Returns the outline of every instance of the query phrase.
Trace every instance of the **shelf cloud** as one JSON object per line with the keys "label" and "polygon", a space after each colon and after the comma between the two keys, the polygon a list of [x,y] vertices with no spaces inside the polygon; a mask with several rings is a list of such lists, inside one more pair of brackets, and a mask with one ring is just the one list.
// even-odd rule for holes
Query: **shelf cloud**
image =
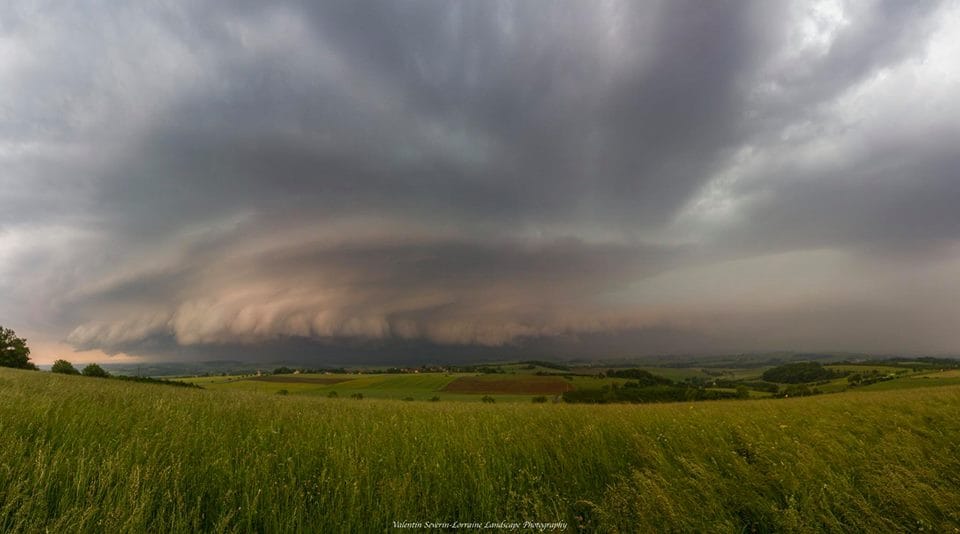
{"label": "shelf cloud", "polygon": [[0,322],[49,347],[60,341],[77,350],[160,359],[310,350],[371,360],[393,353],[468,354],[524,353],[585,357],[783,349],[956,353],[960,266],[960,100],[960,7],[950,2],[562,2],[179,2],[152,5],[10,1],[0,5]]}

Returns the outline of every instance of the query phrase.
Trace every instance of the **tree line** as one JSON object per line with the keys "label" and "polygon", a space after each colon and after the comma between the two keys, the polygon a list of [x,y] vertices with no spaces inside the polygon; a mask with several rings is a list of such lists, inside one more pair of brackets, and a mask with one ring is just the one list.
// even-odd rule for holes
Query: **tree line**
{"label": "tree line", "polygon": [[[40,370],[30,359],[30,350],[25,339],[17,336],[15,332],[11,329],[0,326],[0,367],[5,367],[32,370]],[[165,380],[148,377],[114,376],[97,364],[91,363],[78,370],[70,361],[59,359],[52,364],[51,372],[61,374],[101,378],[110,378],[119,380],[199,388],[197,385],[183,382]]]}

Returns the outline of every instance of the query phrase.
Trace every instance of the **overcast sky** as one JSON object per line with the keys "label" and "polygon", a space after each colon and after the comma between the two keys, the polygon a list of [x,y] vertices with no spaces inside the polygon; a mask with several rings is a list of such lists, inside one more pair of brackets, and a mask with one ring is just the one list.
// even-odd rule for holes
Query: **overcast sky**
{"label": "overcast sky", "polygon": [[831,350],[957,354],[960,350],[960,4],[956,1],[688,2],[683,1],[339,2],[180,1],[144,2],[6,0],[0,6],[0,323],[29,338],[36,361],[245,357],[266,360],[284,357],[285,346],[326,359],[374,359],[423,351],[436,355],[545,353],[590,356],[781,350]]}

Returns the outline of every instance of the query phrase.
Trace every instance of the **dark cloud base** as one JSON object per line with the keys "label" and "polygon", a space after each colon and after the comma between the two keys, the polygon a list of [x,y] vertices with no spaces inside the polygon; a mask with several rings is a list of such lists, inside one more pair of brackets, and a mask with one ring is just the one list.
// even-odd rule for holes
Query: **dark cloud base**
{"label": "dark cloud base", "polygon": [[288,363],[309,366],[392,365],[463,364],[531,359],[552,359],[588,361],[600,359],[627,359],[654,355],[721,354],[728,351],[728,345],[718,344],[717,340],[690,332],[664,328],[518,339],[504,346],[456,345],[392,339],[340,338],[319,340],[309,338],[281,337],[252,344],[219,344],[181,345],[171,336],[155,336],[134,343],[116,347],[118,351],[134,354],[150,354],[151,360],[177,362],[200,361],[236,361],[252,363]]}
{"label": "dark cloud base", "polygon": [[[576,357],[803,348],[952,350],[960,339],[940,318],[958,311],[955,279],[960,273],[960,180],[954,140],[959,132],[956,5],[948,2],[615,2],[535,1],[455,3],[366,1],[178,2],[144,5],[43,5],[17,0],[0,5],[0,303],[0,321],[79,348],[157,358],[250,357],[277,351],[308,359],[346,358],[374,362],[406,358]],[[823,256],[838,266],[826,275],[814,263]],[[817,310],[852,310],[846,317]]]}

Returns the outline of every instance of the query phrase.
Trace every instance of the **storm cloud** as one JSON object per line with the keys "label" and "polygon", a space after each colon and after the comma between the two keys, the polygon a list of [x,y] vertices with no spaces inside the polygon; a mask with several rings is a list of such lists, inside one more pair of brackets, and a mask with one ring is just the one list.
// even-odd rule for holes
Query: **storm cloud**
{"label": "storm cloud", "polygon": [[429,347],[433,354],[636,355],[654,353],[789,349],[945,353],[960,347],[960,209],[960,63],[960,7],[954,2],[539,2],[169,2],[145,5],[104,2],[7,2],[0,6],[0,322],[44,343],[64,343],[77,350],[160,358],[283,351],[284,343],[356,353],[362,360]]}

